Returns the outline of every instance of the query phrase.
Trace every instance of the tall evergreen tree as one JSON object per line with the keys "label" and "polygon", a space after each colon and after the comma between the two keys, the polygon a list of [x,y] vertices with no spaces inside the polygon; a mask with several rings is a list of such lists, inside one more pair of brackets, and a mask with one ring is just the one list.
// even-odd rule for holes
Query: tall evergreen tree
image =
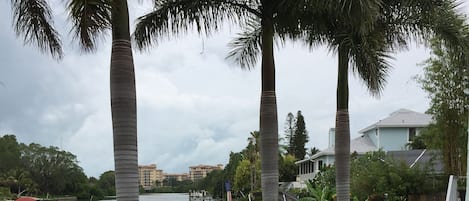
{"label": "tall evergreen tree", "polygon": [[300,160],[304,158],[306,154],[306,150],[305,145],[308,141],[308,133],[305,126],[304,116],[302,115],[301,111],[298,111],[297,113],[294,130],[293,143],[293,154],[296,158]]}
{"label": "tall evergreen tree", "polygon": [[295,117],[290,111],[287,115],[286,121],[285,124],[285,132],[287,143],[286,148],[287,146],[287,154],[292,155],[294,155],[293,150],[294,145],[293,144],[293,138],[295,131],[294,126],[295,128]]}

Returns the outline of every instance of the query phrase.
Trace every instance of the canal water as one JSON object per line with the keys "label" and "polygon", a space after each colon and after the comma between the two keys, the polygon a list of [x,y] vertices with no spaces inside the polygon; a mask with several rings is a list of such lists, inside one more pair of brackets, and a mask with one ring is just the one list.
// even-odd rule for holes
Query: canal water
{"label": "canal water", "polygon": [[[189,195],[186,193],[158,193],[154,194],[148,194],[140,195],[139,200],[142,201],[189,201]],[[110,201],[116,201],[114,200],[107,200]]]}

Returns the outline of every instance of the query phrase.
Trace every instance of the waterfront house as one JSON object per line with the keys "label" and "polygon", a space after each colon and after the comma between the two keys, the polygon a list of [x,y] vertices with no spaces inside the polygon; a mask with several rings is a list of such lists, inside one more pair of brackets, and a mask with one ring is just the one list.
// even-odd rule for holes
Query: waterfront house
{"label": "waterfront house", "polygon": [[[351,140],[350,147],[351,153],[363,154],[367,152],[381,150],[388,152],[395,151],[407,151],[408,149],[407,144],[412,141],[413,138],[419,134],[420,130],[430,124],[432,117],[427,114],[420,113],[405,109],[401,109],[392,113],[387,117],[359,131],[360,136]],[[297,177],[297,181],[302,182],[312,178],[325,166],[333,164],[335,159],[334,143],[335,139],[335,129],[331,128],[329,132],[329,144],[328,148],[317,153],[311,157],[296,162],[299,169],[299,173]],[[405,155],[405,153],[398,152],[400,153],[398,154]]]}

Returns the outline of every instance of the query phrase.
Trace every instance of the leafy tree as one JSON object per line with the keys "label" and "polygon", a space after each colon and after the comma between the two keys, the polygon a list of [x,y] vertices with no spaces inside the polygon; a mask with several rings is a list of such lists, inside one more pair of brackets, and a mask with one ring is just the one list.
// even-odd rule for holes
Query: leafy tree
{"label": "leafy tree", "polygon": [[0,176],[8,171],[19,167],[21,162],[20,159],[21,154],[19,149],[19,145],[14,135],[5,135],[0,137],[0,161],[2,161],[0,164]]}
{"label": "leafy tree", "polygon": [[224,185],[225,181],[223,179],[223,170],[216,170],[209,172],[206,177],[199,182],[199,189],[203,189],[208,191],[214,198],[220,198],[223,196],[224,192]]}
{"label": "leafy tree", "polygon": [[77,163],[76,156],[68,152],[59,150],[57,147],[44,147],[38,144],[32,143],[29,146],[22,145],[21,151],[22,153],[22,161],[24,166],[29,172],[34,182],[37,183],[40,191],[46,193],[56,194],[77,192],[81,190],[79,185],[87,182],[87,178],[82,169]]}
{"label": "leafy tree", "polygon": [[[117,200],[138,200],[137,133],[135,76],[131,44],[130,39],[128,6],[126,0],[106,0],[90,1],[72,0],[68,2],[67,8],[72,24],[72,31],[84,51],[94,51],[99,38],[111,29],[112,40],[111,63],[110,67],[111,109],[112,115],[115,164],[116,174]],[[47,0],[11,0],[14,29],[17,35],[23,39],[25,43],[37,45],[42,52],[48,52],[56,59],[61,59],[63,55],[62,44],[59,34],[53,25],[52,11]]]}
{"label": "leafy tree", "polygon": [[11,193],[9,188],[0,186],[0,197],[5,198],[12,198],[14,197]]}
{"label": "leafy tree", "polygon": [[[19,157],[16,159],[15,166],[0,172],[0,188],[6,187],[10,191],[18,196],[25,195],[32,195],[45,194],[49,193],[54,195],[74,195],[81,199],[89,199],[91,195],[97,199],[102,198],[103,194],[98,185],[99,181],[94,178],[88,179],[79,166],[75,156],[69,152],[60,150],[56,147],[44,147],[38,144],[32,143],[28,145],[17,143],[15,135],[6,135],[0,138],[0,142],[5,143],[5,147],[9,147],[9,150],[16,151],[19,153]],[[0,160],[13,160],[12,155],[7,151],[0,153]],[[112,179],[112,189],[114,192],[114,179]],[[4,163],[7,164],[14,164],[12,163]]]}
{"label": "leafy tree", "polygon": [[100,175],[98,182],[98,187],[103,191],[104,195],[108,196],[112,196],[116,194],[115,189],[115,172],[113,171],[106,171]]}
{"label": "leafy tree", "polygon": [[[469,97],[462,92],[469,87],[469,72],[463,58],[466,54],[462,54],[444,46],[441,40],[434,39],[431,44],[431,57],[424,62],[424,74],[419,80],[424,90],[428,93],[431,100],[430,107],[427,112],[433,116],[433,123],[427,129],[423,130],[421,136],[430,147],[442,150],[445,163],[445,168],[448,174],[452,174],[459,175],[461,169],[466,169],[467,123],[468,114],[466,106],[469,105]],[[469,36],[469,28],[466,28],[466,35]]]}
{"label": "leafy tree", "polygon": [[293,156],[300,160],[304,159],[306,152],[305,144],[308,142],[308,133],[305,126],[304,116],[302,115],[301,111],[298,111],[297,114],[295,124],[294,134],[293,139]]}
{"label": "leafy tree", "polygon": [[[233,188],[234,191],[251,192],[250,177],[251,179],[251,165],[249,160],[243,160],[238,166],[236,170],[236,171]],[[258,161],[255,166],[256,168],[256,172],[258,173],[254,174],[258,177],[260,176],[260,164]],[[255,190],[259,188],[259,186],[254,186]]]}
{"label": "leafy tree", "polygon": [[296,164],[294,162],[298,160],[293,156],[288,154],[284,156],[280,156],[279,167],[280,178],[279,176],[280,181],[286,182],[291,181],[295,181],[298,173],[298,168]]}
{"label": "leafy tree", "polygon": [[150,190],[146,190],[145,192],[156,193],[186,193],[190,191],[191,190],[207,190],[213,193],[213,188],[217,188],[216,186],[212,186],[212,180],[215,179],[222,179],[222,177],[217,177],[221,175],[218,175],[214,176],[209,174],[208,176],[195,182],[188,180],[179,181],[175,178],[164,179],[161,183],[161,185],[158,185],[154,188]]}
{"label": "leafy tree", "polygon": [[225,166],[223,176],[224,174],[224,179],[225,181],[229,181],[233,183],[235,178],[236,170],[240,163],[243,159],[243,155],[242,154],[238,152],[238,153],[231,152],[229,157],[229,161],[227,165]]}
{"label": "leafy tree", "polygon": [[99,186],[99,181],[98,179],[94,177],[90,177],[88,180],[88,187],[89,197],[92,197],[98,199],[96,200],[100,200],[104,198],[105,194],[103,190]]}
{"label": "leafy tree", "polygon": [[424,136],[421,134],[420,134],[416,136],[412,139],[412,141],[406,144],[407,147],[412,150],[417,149],[426,149],[427,147]]}
{"label": "leafy tree", "polygon": [[335,167],[333,166],[326,166],[318,173],[316,175],[313,179],[311,183],[313,188],[320,189],[328,188],[334,191],[335,191],[335,178],[336,180],[335,173]]}

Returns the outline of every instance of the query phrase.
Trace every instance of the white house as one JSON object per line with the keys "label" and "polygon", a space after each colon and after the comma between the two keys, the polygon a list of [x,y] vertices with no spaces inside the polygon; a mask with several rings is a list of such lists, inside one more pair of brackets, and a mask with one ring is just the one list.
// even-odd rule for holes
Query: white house
{"label": "white house", "polygon": [[[407,150],[406,144],[412,141],[413,138],[418,134],[420,130],[430,124],[432,117],[429,115],[420,113],[405,109],[401,109],[392,113],[387,117],[359,131],[361,136],[351,140],[350,147],[351,153],[363,154],[367,152],[374,151],[381,149],[386,152],[391,151],[400,151]],[[321,169],[322,167],[333,164],[335,159],[334,143],[335,139],[335,129],[331,128],[329,132],[329,146],[327,149],[323,150],[309,158],[295,162],[299,168],[299,174],[297,178],[297,181],[303,182],[314,177]]]}

